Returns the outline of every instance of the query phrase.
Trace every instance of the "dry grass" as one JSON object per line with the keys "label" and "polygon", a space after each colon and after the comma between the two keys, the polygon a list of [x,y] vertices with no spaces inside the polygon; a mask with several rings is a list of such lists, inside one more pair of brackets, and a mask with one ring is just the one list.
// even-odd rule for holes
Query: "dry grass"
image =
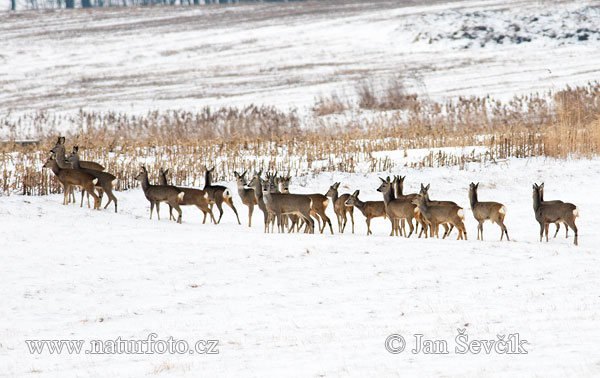
{"label": "dry grass", "polygon": [[[0,151],[0,193],[7,195],[13,193],[40,195],[59,192],[60,188],[52,173],[41,168],[56,138],[58,126],[65,123],[73,125],[75,131],[67,136],[67,145],[81,145],[82,159],[100,162],[119,178],[118,191],[138,186],[133,178],[143,163],[155,175],[160,167],[170,167],[175,185],[202,186],[204,167],[217,166],[217,180],[233,180],[233,170],[276,170],[298,176],[315,174],[325,171],[391,171],[399,168],[387,157],[374,158],[374,152],[430,147],[433,151],[421,161],[409,164],[416,167],[462,166],[471,161],[487,162],[514,157],[545,156],[559,158],[573,157],[590,158],[598,155],[600,150],[600,83],[593,83],[584,87],[572,88],[553,94],[514,97],[509,103],[500,103],[487,98],[461,98],[445,104],[416,100],[402,111],[375,113],[367,122],[338,124],[335,120],[315,117],[315,126],[309,130],[303,129],[295,113],[283,113],[273,108],[252,106],[242,109],[224,108],[193,113],[177,111],[163,113],[153,112],[141,117],[118,113],[81,113],[75,116],[51,116],[45,113],[28,114],[16,120],[0,119],[1,126],[10,128],[16,134],[39,138],[40,143],[31,145],[5,143]],[[444,153],[435,149],[443,147],[465,147],[481,146],[485,152],[457,154]]]}

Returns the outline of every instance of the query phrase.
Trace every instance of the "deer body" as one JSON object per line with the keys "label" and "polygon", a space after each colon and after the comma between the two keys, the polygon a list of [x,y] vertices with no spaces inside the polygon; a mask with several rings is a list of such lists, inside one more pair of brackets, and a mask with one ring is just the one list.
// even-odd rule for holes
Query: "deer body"
{"label": "deer body", "polygon": [[543,183],[539,186],[536,184],[533,185],[533,206],[536,219],[540,225],[540,240],[541,242],[545,231],[546,237],[546,241],[548,241],[548,229],[550,223],[563,222],[567,224],[575,232],[574,244],[578,246],[578,231],[574,221],[579,215],[577,207],[574,204],[561,202],[555,203],[542,203],[541,198],[541,191],[543,191]]}
{"label": "deer body", "polygon": [[243,204],[248,207],[248,226],[251,227],[251,223],[254,206],[259,204],[253,188],[246,188],[247,184],[245,177],[246,171],[241,174],[235,171],[234,172],[238,188],[238,193]]}
{"label": "deer body", "polygon": [[212,208],[215,203],[220,213],[217,222],[219,224],[223,214],[222,204],[225,203],[233,210],[236,216],[239,225],[241,225],[237,211],[233,203],[232,196],[228,188],[224,186],[218,185],[212,185],[212,180],[211,175],[215,168],[209,170],[205,168],[205,185],[203,189],[208,195],[208,199],[211,211],[212,211]]}
{"label": "deer body", "polygon": [[435,231],[436,236],[439,236],[438,224],[449,223],[458,229],[459,233],[458,239],[463,239],[463,234],[466,241],[467,237],[467,233],[463,222],[464,218],[464,210],[457,205],[447,204],[434,204],[428,203],[423,195],[421,195],[412,200],[413,204],[417,205],[422,215]]}
{"label": "deer body", "polygon": [[[333,234],[332,224],[329,218],[325,213],[329,203],[329,198],[323,194],[317,193],[305,194],[312,200],[310,214],[317,219],[320,233],[322,233],[327,225],[329,225],[331,234]],[[281,178],[280,183],[280,193],[289,193],[289,185],[291,181],[291,176]],[[292,229],[300,219],[296,216],[292,216]],[[298,224],[299,229],[302,224]],[[323,223],[321,228],[321,219]]]}
{"label": "deer body", "polygon": [[505,234],[508,242],[510,240],[507,231],[507,229],[503,222],[506,214],[506,208],[503,204],[496,202],[479,202],[477,192],[479,183],[475,184],[471,182],[469,189],[469,198],[474,218],[478,221],[478,230],[477,239],[480,240],[480,233],[483,241],[483,224],[485,220],[489,220],[493,223],[497,223],[501,229],[501,240]]}
{"label": "deer body", "polygon": [[[208,194],[203,190],[194,188],[176,187],[184,193],[184,197],[179,203],[180,206],[195,206],[204,213],[203,224],[206,222],[207,215],[210,215],[211,221],[216,224],[216,221],[212,212],[208,205]],[[159,171],[159,185],[168,186],[167,176],[169,169],[163,170],[162,167]],[[173,207],[169,204],[169,209],[170,219],[175,219],[172,214]]]}
{"label": "deer body", "polygon": [[347,218],[346,213],[350,214],[352,225],[352,233],[354,233],[354,225],[353,210],[353,206],[348,206],[345,204],[351,194],[345,194],[339,195],[338,190],[340,183],[339,181],[331,186],[326,194],[327,197],[331,198],[334,207],[334,211],[338,220],[338,224],[339,232],[342,233],[344,232],[347,222]]}
{"label": "deer body", "polygon": [[150,219],[152,219],[152,214],[155,204],[157,209],[157,216],[159,221],[160,219],[159,210],[161,201],[167,203],[178,212],[178,216],[177,223],[181,223],[182,219],[182,212],[179,204],[184,199],[185,193],[176,187],[167,185],[150,185],[148,178],[148,174],[146,168],[142,166],[142,171],[134,178],[140,182],[145,196],[150,203]]}
{"label": "deer body", "polygon": [[113,175],[107,172],[90,169],[81,168],[77,147],[74,147],[73,151],[66,162],[72,163],[73,169],[77,169],[89,174],[98,179],[95,186],[99,193],[100,206],[102,199],[102,193],[106,193],[109,199],[104,208],[106,209],[112,201],[114,202],[115,210],[115,214],[117,211],[117,199],[113,192],[113,187],[118,183],[118,179]]}
{"label": "deer body", "polygon": [[409,234],[405,237],[410,237],[414,231],[413,219],[415,218],[415,212],[416,206],[412,203],[410,199],[398,199],[394,198],[394,191],[393,186],[388,177],[387,180],[381,179],[382,183],[377,190],[383,194],[383,200],[386,213],[390,220],[392,226],[392,230],[390,236],[398,235],[400,230],[399,221],[403,219],[407,220],[410,230]]}
{"label": "deer body", "polygon": [[[94,192],[94,187],[98,179],[91,175],[82,171],[68,168],[61,168],[57,162],[53,155],[43,166],[45,168],[50,168],[65,188],[73,186],[81,188],[82,192],[81,204],[80,207],[83,207],[83,197],[85,192],[88,192],[94,199],[94,209],[99,209],[99,197]],[[68,202],[68,198],[69,192],[65,189],[63,203],[65,206]]]}
{"label": "deer body", "polygon": [[386,218],[385,203],[382,201],[368,201],[364,202],[358,199],[358,196],[360,191],[356,190],[348,199],[345,204],[348,206],[353,206],[359,209],[366,218],[367,230],[367,235],[371,235],[372,233],[370,229],[370,223],[373,218],[382,217]]}

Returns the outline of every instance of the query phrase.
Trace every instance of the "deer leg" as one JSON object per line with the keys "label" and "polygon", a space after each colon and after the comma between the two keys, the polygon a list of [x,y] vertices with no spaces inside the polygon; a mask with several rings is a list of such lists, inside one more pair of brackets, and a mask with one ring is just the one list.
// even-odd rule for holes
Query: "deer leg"
{"label": "deer leg", "polygon": [[565,237],[568,238],[568,230],[569,228],[567,223],[565,222],[563,222],[565,227],[566,233]]}
{"label": "deer leg", "polygon": [[548,239],[549,227],[549,223],[546,223],[545,226],[545,233],[547,243],[549,241]]}
{"label": "deer leg", "polygon": [[[204,215],[202,224],[206,224],[205,223],[207,216],[208,211],[204,211]],[[212,215],[212,212],[211,213]]]}
{"label": "deer leg", "polygon": [[574,245],[578,245],[578,230],[575,224],[575,221],[572,217],[571,219],[567,219],[565,223],[567,223],[568,226],[572,228],[575,234],[574,239]]}
{"label": "deer leg", "polygon": [[228,198],[224,198],[224,202],[230,207],[231,207],[235,214],[239,225],[241,225],[241,222],[240,222],[237,210],[234,205],[231,197],[226,197]]}
{"label": "deer leg", "polygon": [[371,233],[370,226],[370,222],[371,218],[367,217],[366,219],[367,229],[367,235],[370,235]]}
{"label": "deer leg", "polygon": [[414,227],[413,222],[412,223],[413,218],[408,218],[407,220],[408,226],[409,224],[410,230],[408,236],[405,237],[409,238],[412,235],[414,231]]}
{"label": "deer leg", "polygon": [[[181,224],[182,222],[182,211],[179,205],[179,204],[176,203],[172,205],[176,210],[178,212],[178,216],[177,223]],[[158,211],[158,206],[157,209]]]}
{"label": "deer leg", "polygon": [[223,200],[221,199],[216,201],[216,205],[219,211],[219,217],[217,221],[217,224],[219,224],[223,214],[222,202]]}
{"label": "deer leg", "polygon": [[251,227],[252,213],[253,215],[254,205],[252,204],[250,205],[248,205],[248,216],[249,218],[248,227]]}
{"label": "deer leg", "polygon": [[169,220],[175,220],[174,215],[173,217],[172,212],[173,206],[170,204],[168,204],[169,208],[169,216],[170,214]]}
{"label": "deer leg", "polygon": [[150,220],[152,219],[152,215],[154,207],[154,202],[152,201],[150,201]]}
{"label": "deer leg", "polygon": [[539,222],[540,224],[540,242],[542,242],[544,230],[544,224],[543,222]]}
{"label": "deer leg", "polygon": [[355,208],[351,207],[350,207],[349,211],[347,212],[349,212],[352,224],[352,232],[354,235],[354,224],[353,209]]}
{"label": "deer leg", "polygon": [[[483,222],[479,222],[478,228],[481,235],[481,241],[485,240],[483,238]],[[478,239],[479,241],[479,238]]]}
{"label": "deer leg", "polygon": [[156,208],[157,216],[158,220],[160,220],[160,216],[159,212],[160,206],[160,201],[156,201]]}
{"label": "deer leg", "polygon": [[[560,222],[556,222],[555,224],[556,226],[556,230],[554,236],[555,239],[560,229]],[[567,233],[568,231],[568,226],[567,228]]]}

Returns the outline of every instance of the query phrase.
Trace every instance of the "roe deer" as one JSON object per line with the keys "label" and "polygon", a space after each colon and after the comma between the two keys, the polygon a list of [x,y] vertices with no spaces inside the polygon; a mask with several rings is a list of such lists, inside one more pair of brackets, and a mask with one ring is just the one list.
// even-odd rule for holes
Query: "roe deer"
{"label": "roe deer", "polygon": [[362,212],[366,219],[367,229],[367,235],[371,235],[372,233],[370,229],[370,223],[372,218],[382,217],[386,218],[385,205],[384,201],[368,201],[364,202],[358,199],[359,192],[361,191],[357,190],[346,200],[345,205],[349,206],[353,206],[357,208]]}
{"label": "roe deer", "polygon": [[[317,193],[311,194],[306,194],[312,201],[310,214],[317,219],[318,224],[320,233],[322,233],[327,225],[329,225],[331,234],[333,234],[332,224],[329,218],[326,214],[326,210],[328,206],[329,202],[329,198],[323,194]],[[287,177],[282,177],[280,181],[280,189],[281,193],[289,193],[289,187],[291,180],[291,176],[288,175]],[[294,227],[294,223],[298,222],[299,218],[295,216],[295,221],[292,217],[293,222],[291,227]],[[298,228],[303,227],[299,223]],[[323,223],[321,228],[321,219]]]}
{"label": "roe deer", "polygon": [[533,206],[536,219],[540,225],[540,241],[542,241],[543,234],[545,233],[547,243],[548,241],[548,233],[549,223],[564,222],[575,232],[574,244],[578,246],[578,232],[575,221],[579,214],[577,207],[573,204],[569,203],[542,203],[540,193],[543,189],[543,183],[539,186],[536,184],[533,185]]}
{"label": "roe deer", "polygon": [[247,172],[247,170],[240,174],[236,171],[234,171],[234,176],[235,176],[238,188],[238,193],[243,204],[248,207],[248,226],[251,227],[251,223],[254,206],[258,204],[254,189],[246,187],[247,183],[245,176]]}
{"label": "roe deer", "polygon": [[177,210],[178,214],[177,224],[182,222],[182,211],[179,204],[184,198],[185,193],[176,187],[175,186],[161,185],[150,185],[148,178],[148,173],[144,165],[142,167],[142,171],[134,178],[140,182],[145,196],[150,203],[150,219],[152,219],[152,214],[155,204],[157,209],[157,216],[160,221],[159,207],[160,209],[160,202],[165,202]]}
{"label": "roe deer", "polygon": [[113,175],[107,172],[90,169],[81,168],[78,152],[78,147],[75,146],[72,153],[69,156],[66,161],[72,164],[73,169],[77,169],[89,174],[98,179],[95,186],[98,191],[100,204],[101,204],[103,193],[106,193],[109,199],[104,208],[105,210],[111,202],[114,202],[115,214],[117,211],[117,199],[113,192],[113,187],[118,183],[118,179]]}
{"label": "roe deer", "polygon": [[[406,176],[394,175],[394,180],[392,181],[394,192],[394,198],[401,199],[414,199],[419,194],[415,193],[407,194],[403,194],[403,186]],[[416,221],[415,226],[415,234],[418,230],[418,225],[420,224],[422,228],[421,232],[419,234],[419,238],[423,233],[423,229],[427,227],[420,215],[420,211],[416,207],[415,218]],[[400,235],[406,235],[405,226],[405,220],[402,218],[400,228]]]}
{"label": "roe deer", "polygon": [[[439,205],[444,204],[448,205],[459,206],[455,202],[451,201],[435,200],[431,200],[428,192],[430,188],[430,184],[424,186],[421,182],[421,187],[419,195],[423,195],[425,200],[428,205]],[[445,223],[441,223],[445,230],[443,237],[444,238],[449,235],[452,231],[454,227],[452,224],[447,223],[443,222]],[[432,228],[430,231],[430,235],[433,237],[434,231]]]}
{"label": "roe deer", "polygon": [[343,233],[347,223],[347,218],[346,213],[350,214],[352,225],[352,233],[354,233],[354,225],[353,210],[353,206],[349,206],[345,205],[345,203],[351,195],[346,193],[347,194],[338,195],[338,189],[340,185],[340,181],[332,184],[326,194],[326,196],[331,198],[333,203],[334,209],[338,222],[339,233]]}
{"label": "roe deer", "polygon": [[[54,147],[49,151],[56,153],[58,158],[62,155],[63,159],[65,156],[65,137],[58,137],[58,140]],[[105,167],[98,163],[90,161],[80,161],[80,167],[86,169],[91,169],[99,171],[104,171]],[[64,168],[70,168],[69,166]]]}
{"label": "roe deer", "polygon": [[202,189],[208,193],[208,199],[211,211],[215,203],[220,213],[217,223],[218,224],[222,218],[223,212],[222,204],[225,203],[233,210],[236,216],[239,225],[241,225],[237,211],[233,203],[233,199],[229,189],[224,186],[218,185],[212,185],[212,179],[211,175],[215,168],[209,169],[205,168],[205,187]]}
{"label": "roe deer", "polygon": [[478,202],[478,187],[479,183],[471,183],[469,187],[469,198],[474,218],[478,221],[478,227],[477,240],[480,240],[480,233],[483,241],[483,224],[485,220],[489,220],[493,223],[497,223],[501,229],[501,241],[506,233],[507,241],[510,241],[507,231],[507,229],[503,222],[506,214],[506,208],[503,204],[496,202]]}
{"label": "roe deer", "polygon": [[[254,192],[257,202],[259,208],[263,212],[264,218],[264,232],[267,233],[269,232],[269,226],[272,216],[274,220],[274,214],[270,212],[265,203],[263,196],[263,191],[261,175],[262,174],[262,170],[255,173],[248,186],[252,188]],[[271,229],[272,233],[275,230]]]}
{"label": "roe deer", "polygon": [[428,222],[435,231],[436,237],[439,237],[439,229],[438,225],[442,223],[449,223],[458,229],[459,235],[457,239],[463,239],[463,234],[466,241],[467,239],[467,233],[463,222],[464,218],[464,210],[456,204],[436,204],[428,203],[424,195],[419,195],[418,197],[412,200],[412,203],[418,206],[424,219]]}
{"label": "roe deer", "polygon": [[[544,185],[543,182],[541,186],[539,186],[540,190],[540,199],[543,204],[564,203],[563,201],[557,200],[552,200],[548,201],[544,200],[544,189],[543,187]],[[568,238],[568,232],[569,228],[567,224],[568,223],[557,221],[559,222],[555,222],[556,228],[555,235],[554,233],[554,237],[555,239],[560,229],[560,224],[563,223],[566,232],[565,237]],[[536,185],[538,184],[533,184]]]}
{"label": "roe deer", "polygon": [[412,203],[410,199],[394,198],[394,189],[389,177],[387,179],[379,178],[382,182],[377,190],[383,194],[383,199],[386,213],[390,220],[392,226],[392,230],[390,236],[399,235],[399,221],[402,219],[406,219],[410,228],[410,233],[405,237],[410,237],[414,231],[413,219],[415,218],[416,211],[416,206]]}
{"label": "roe deer", "polygon": [[[195,206],[204,213],[203,224],[205,224],[207,215],[209,214],[212,222],[216,224],[216,221],[212,212],[208,205],[208,194],[203,190],[193,188],[177,187],[179,189],[184,193],[184,197],[179,203],[180,206]],[[169,169],[164,170],[160,167],[159,172],[159,185],[168,186],[167,176]],[[169,204],[169,209],[170,219],[176,220],[172,214],[173,207]]]}
{"label": "roe deer", "polygon": [[[277,223],[279,233],[284,232],[283,214],[294,214],[304,219],[307,224],[306,232],[314,233],[314,222],[310,216],[311,200],[308,196],[293,194],[271,193],[269,182],[263,182],[261,183],[264,202],[268,211],[274,215]],[[257,175],[255,175],[251,183],[255,189],[258,189],[258,183],[261,178]]]}
{"label": "roe deer", "polygon": [[[87,192],[94,198],[94,209],[99,209],[100,205],[98,196],[94,192],[94,187],[98,179],[87,173],[78,170],[67,168],[61,168],[56,161],[56,155],[53,153],[51,157],[47,160],[43,166],[43,168],[47,168],[51,169],[61,183],[66,188],[72,186],[80,187],[82,191],[81,203],[80,207],[83,207],[83,201],[84,193]],[[63,205],[67,204],[68,191],[64,191]]]}

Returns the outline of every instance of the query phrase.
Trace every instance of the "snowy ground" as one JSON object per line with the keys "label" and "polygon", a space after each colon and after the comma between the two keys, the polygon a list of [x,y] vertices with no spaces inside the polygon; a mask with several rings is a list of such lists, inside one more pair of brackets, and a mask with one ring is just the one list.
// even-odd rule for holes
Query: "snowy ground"
{"label": "snowy ground", "polygon": [[2,38],[0,57],[0,114],[45,110],[74,112],[80,109],[140,112],[156,109],[198,109],[204,106],[238,106],[256,104],[308,110],[317,97],[337,93],[341,99],[355,99],[357,86],[364,81],[371,82],[376,88],[385,87],[399,78],[412,90],[435,99],[455,98],[460,95],[489,95],[506,100],[519,93],[530,93],[586,83],[600,78],[600,66],[590,63],[600,61],[599,7],[592,1],[557,1],[490,0],[449,2],[431,1],[414,3],[390,1],[307,2],[283,4],[246,4],[230,6],[172,7],[0,13],[0,34]]}
{"label": "snowy ground", "polygon": [[[390,238],[388,220],[373,220],[374,236],[367,236],[363,216],[356,213],[356,234],[291,235],[263,234],[260,212],[255,213],[253,227],[248,229],[245,207],[235,198],[243,225],[239,226],[227,208],[221,225],[202,225],[198,210],[184,207],[184,224],[148,219],[149,207],[140,189],[118,194],[120,213],[61,205],[62,195],[39,197],[0,197],[0,253],[2,264],[0,279],[0,359],[0,376],[88,377],[197,376],[265,377],[316,376],[573,377],[597,377],[600,373],[599,341],[600,299],[598,291],[599,236],[593,227],[600,222],[600,200],[591,192],[590,178],[600,174],[600,161],[514,160],[484,167],[472,163],[465,171],[454,168],[397,171],[406,175],[407,192],[416,191],[420,182],[432,182],[431,198],[454,200],[468,209],[467,188],[470,181],[480,181],[480,199],[502,201],[508,208],[506,222],[512,242],[499,242],[499,228],[488,223],[484,242],[476,241],[475,222],[467,210],[469,241],[420,239]],[[171,336],[193,343],[198,339],[219,339],[219,355],[29,355],[26,339],[145,339],[153,331],[163,340]],[[539,243],[531,202],[531,183],[545,181],[547,198],[575,202],[582,214],[578,220],[580,244],[577,248],[562,234],[548,243]],[[470,339],[493,339],[516,332],[527,341],[528,355],[454,354],[456,329],[465,327]],[[361,199],[379,199],[377,174],[323,174],[306,183],[292,185],[295,192],[325,192],[331,182],[342,181],[344,193],[361,188]],[[449,341],[449,355],[410,354],[413,333]],[[394,332],[405,336],[410,345],[402,354],[392,355],[384,347],[385,338]]]}

